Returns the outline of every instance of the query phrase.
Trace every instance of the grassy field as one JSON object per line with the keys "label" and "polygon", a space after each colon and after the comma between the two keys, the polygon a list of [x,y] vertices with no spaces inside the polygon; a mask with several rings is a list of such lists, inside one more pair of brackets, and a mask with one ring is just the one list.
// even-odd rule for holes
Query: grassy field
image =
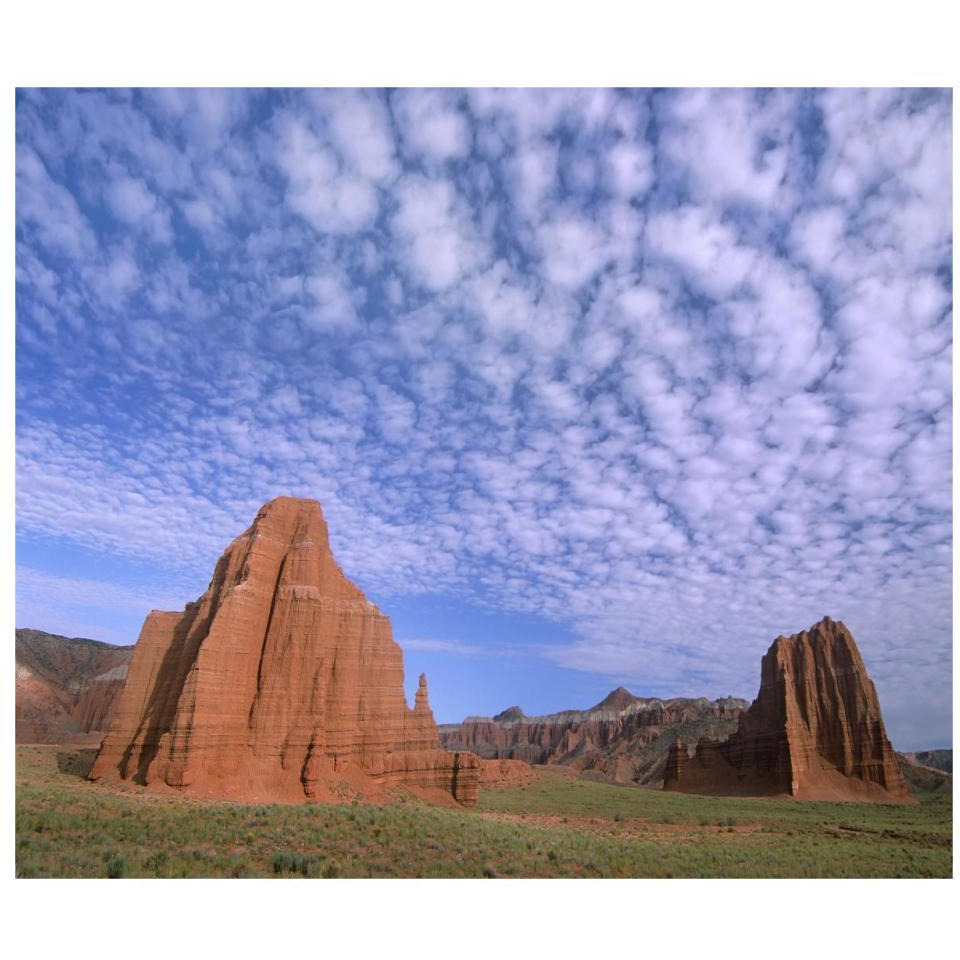
{"label": "grassy field", "polygon": [[84,780],[93,752],[60,747],[17,747],[16,873],[18,877],[470,877],[607,878],[652,877],[950,877],[952,868],[952,798],[947,794],[925,795],[917,806],[890,806],[695,797],[574,778],[563,772],[541,767],[537,782],[519,788],[483,791],[475,810],[442,809],[410,798],[387,806],[252,806],[157,797],[138,788],[120,791]]}

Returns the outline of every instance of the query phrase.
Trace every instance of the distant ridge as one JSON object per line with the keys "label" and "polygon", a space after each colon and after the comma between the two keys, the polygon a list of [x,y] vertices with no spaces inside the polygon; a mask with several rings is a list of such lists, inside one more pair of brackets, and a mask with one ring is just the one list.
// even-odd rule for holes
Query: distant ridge
{"label": "distant ridge", "polygon": [[441,742],[447,749],[472,751],[485,758],[522,760],[537,764],[559,764],[583,771],[592,771],[615,782],[661,784],[669,745],[677,735],[695,739],[701,736],[726,737],[735,730],[739,714],[749,706],[747,701],[728,697],[713,701],[703,698],[638,698],[621,685],[588,710],[568,710],[541,716],[527,716],[515,705],[491,717],[469,716],[460,724],[439,725]]}
{"label": "distant ridge", "polygon": [[595,711],[609,710],[618,711],[624,710],[636,703],[640,702],[640,698],[638,698],[631,693],[623,686],[619,686],[608,694],[604,699],[590,709],[590,712]]}
{"label": "distant ridge", "polygon": [[105,731],[134,650],[133,646],[119,646],[88,638],[70,638],[30,628],[18,628],[15,633],[16,683],[16,742],[76,742]]}

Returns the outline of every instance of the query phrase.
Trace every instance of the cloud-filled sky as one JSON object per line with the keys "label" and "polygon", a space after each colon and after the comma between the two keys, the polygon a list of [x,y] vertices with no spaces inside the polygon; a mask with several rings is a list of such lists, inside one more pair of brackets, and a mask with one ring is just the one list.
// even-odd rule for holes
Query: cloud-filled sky
{"label": "cloud-filled sky", "polygon": [[20,90],[17,99],[17,625],[130,643],[150,607],[177,609],[204,590],[217,556],[269,497],[287,493],[321,500],[339,564],[390,616],[406,656],[408,688],[426,668],[435,712],[442,722],[519,703],[530,713],[589,706],[620,682],[638,694],[755,696],[761,655],[778,634],[799,632],[827,614],[850,626],[876,684],[893,744],[908,749],[951,744],[951,435],[952,431],[951,92],[922,90],[529,90],[170,90]]}

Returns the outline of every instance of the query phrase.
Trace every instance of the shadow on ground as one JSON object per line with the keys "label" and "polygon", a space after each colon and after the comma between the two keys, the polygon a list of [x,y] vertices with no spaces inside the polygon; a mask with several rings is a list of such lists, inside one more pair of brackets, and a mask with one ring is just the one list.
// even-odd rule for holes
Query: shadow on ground
{"label": "shadow on ground", "polygon": [[98,752],[96,748],[57,752],[57,768],[62,773],[83,779],[87,778]]}

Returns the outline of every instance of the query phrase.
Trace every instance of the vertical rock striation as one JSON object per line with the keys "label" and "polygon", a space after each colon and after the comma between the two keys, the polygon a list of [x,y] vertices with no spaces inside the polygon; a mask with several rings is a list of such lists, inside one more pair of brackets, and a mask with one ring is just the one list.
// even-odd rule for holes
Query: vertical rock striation
{"label": "vertical rock striation", "polygon": [[877,695],[853,638],[843,623],[826,618],[806,631],[788,638],[779,636],[762,659],[760,690],[756,699],[740,719],[737,731],[725,742],[701,738],[692,757],[681,740],[674,743],[668,755],[664,788],[686,792],[728,795],[785,795],[805,799],[904,802],[909,800],[900,767],[886,735]]}
{"label": "vertical rock striation", "polygon": [[341,571],[330,551],[326,523],[317,501],[282,497],[263,506],[251,527],[233,541],[220,558],[207,591],[181,613],[152,611],[145,621],[111,725],[91,772],[92,779],[114,776],[198,795],[257,801],[334,800],[345,791],[369,795],[384,785],[400,784],[446,794],[467,805],[475,802],[480,765],[475,757],[441,751],[423,675],[412,711],[404,698],[402,650],[392,639],[390,622]]}

